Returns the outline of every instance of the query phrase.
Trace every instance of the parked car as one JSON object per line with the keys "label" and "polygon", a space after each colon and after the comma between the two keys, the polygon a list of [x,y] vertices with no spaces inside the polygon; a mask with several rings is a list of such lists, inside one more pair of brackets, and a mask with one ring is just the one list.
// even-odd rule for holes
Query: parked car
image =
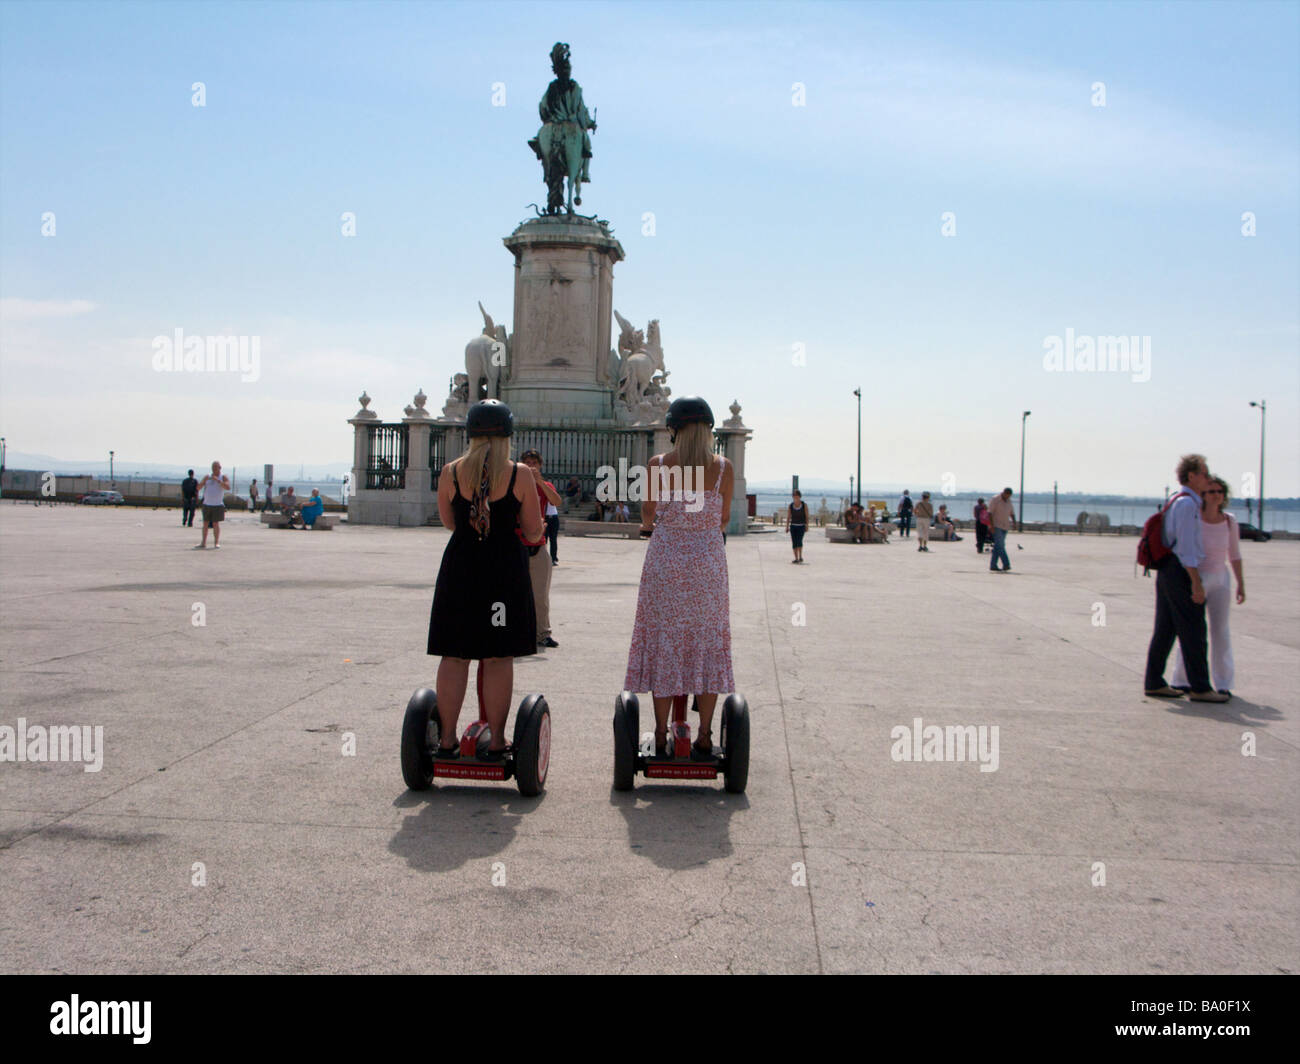
{"label": "parked car", "polygon": [[1260,541],[1267,541],[1271,539],[1271,533],[1262,530],[1250,524],[1238,522],[1239,538]]}
{"label": "parked car", "polygon": [[122,493],[112,490],[97,490],[86,493],[78,501],[90,505],[119,505],[125,502]]}

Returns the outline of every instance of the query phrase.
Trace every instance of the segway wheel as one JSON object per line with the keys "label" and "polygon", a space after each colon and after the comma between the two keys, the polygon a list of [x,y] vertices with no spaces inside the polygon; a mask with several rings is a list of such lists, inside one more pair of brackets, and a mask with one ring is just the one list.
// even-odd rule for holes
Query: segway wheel
{"label": "segway wheel", "polygon": [[542,793],[548,772],[551,741],[551,724],[548,704],[541,694],[531,694],[524,699],[517,714],[514,738],[515,775],[519,791],[524,797],[535,797]]}
{"label": "segway wheel", "polygon": [[436,693],[432,689],[422,688],[415,692],[408,703],[403,724],[401,744],[401,764],[404,781],[411,790],[425,790],[430,788],[433,778],[433,752],[440,741],[440,726],[438,714]]}
{"label": "segway wheel", "polygon": [[728,793],[741,794],[746,790],[749,769],[750,725],[747,703],[743,696],[731,693],[724,702],[722,718],[722,741],[725,758],[725,789]]}
{"label": "segway wheel", "polygon": [[630,791],[634,786],[639,738],[639,704],[636,694],[624,691],[616,697],[613,722],[614,740],[614,789],[618,791]]}

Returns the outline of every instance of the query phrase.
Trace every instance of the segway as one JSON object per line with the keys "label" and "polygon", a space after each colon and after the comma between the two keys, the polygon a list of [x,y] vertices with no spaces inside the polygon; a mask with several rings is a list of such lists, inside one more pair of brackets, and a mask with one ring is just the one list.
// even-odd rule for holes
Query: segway
{"label": "segway", "polygon": [[483,708],[482,689],[483,666],[480,661],[477,675],[479,719],[471,725],[460,739],[458,757],[454,759],[441,758],[436,755],[440,744],[440,721],[438,716],[436,691],[428,688],[417,689],[412,696],[405,712],[401,743],[401,764],[404,781],[411,790],[428,790],[436,778],[504,781],[514,777],[521,795],[534,798],[542,793],[548,772],[551,740],[551,724],[548,704],[541,694],[530,694],[522,700],[516,715],[513,745],[508,747],[499,759],[484,759],[492,738]]}
{"label": "segway", "polygon": [[674,696],[666,751],[663,757],[654,754],[653,737],[643,748],[640,744],[639,727],[639,702],[635,694],[624,690],[616,699],[614,710],[614,790],[631,791],[638,771],[650,779],[715,779],[720,775],[724,777],[726,792],[736,794],[744,793],[748,782],[750,730],[747,702],[742,695],[728,694],[722,707],[720,745],[714,747],[710,760],[692,760],[691,728],[687,720],[687,695]]}

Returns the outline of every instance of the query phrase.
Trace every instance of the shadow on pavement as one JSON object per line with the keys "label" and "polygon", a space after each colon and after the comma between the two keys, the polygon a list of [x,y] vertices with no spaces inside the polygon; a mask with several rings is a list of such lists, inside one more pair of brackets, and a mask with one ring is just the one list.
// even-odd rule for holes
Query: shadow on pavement
{"label": "shadow on pavement", "polygon": [[750,808],[746,795],[732,795],[717,787],[670,784],[639,784],[630,792],[611,791],[610,803],[622,814],[627,824],[630,850],[635,854],[645,856],[662,868],[677,870],[700,866],[731,854],[730,818],[734,813]]}
{"label": "shadow on pavement", "polygon": [[1284,715],[1275,707],[1251,703],[1234,695],[1229,703],[1198,703],[1181,699],[1171,702],[1166,708],[1171,714],[1239,724],[1266,725],[1271,722],[1284,720]]}
{"label": "shadow on pavement", "polygon": [[398,832],[390,841],[388,849],[401,857],[416,871],[443,872],[458,868],[467,862],[490,857],[503,851],[513,839],[519,819],[538,806],[546,797],[526,798],[497,786],[436,785],[433,789],[423,792],[406,791],[392,803],[398,809],[420,807],[418,814],[404,818]]}

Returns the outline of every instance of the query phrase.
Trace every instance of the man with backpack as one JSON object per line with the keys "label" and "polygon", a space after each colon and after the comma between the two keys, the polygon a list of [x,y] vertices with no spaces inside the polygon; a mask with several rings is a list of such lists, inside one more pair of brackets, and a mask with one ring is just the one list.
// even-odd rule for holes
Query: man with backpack
{"label": "man with backpack", "polygon": [[1183,455],[1176,470],[1181,489],[1161,513],[1148,520],[1139,549],[1140,560],[1150,568],[1157,568],[1155,625],[1148,652],[1144,686],[1146,696],[1178,699],[1185,693],[1166,684],[1164,668],[1176,637],[1181,649],[1191,690],[1188,696],[1192,701],[1227,702],[1229,697],[1215,690],[1210,683],[1204,589],[1199,571],[1204,559],[1200,520],[1203,493],[1211,482],[1205,457],[1198,454]]}
{"label": "man with backpack", "polygon": [[900,538],[909,537],[913,518],[914,504],[910,497],[909,490],[904,490],[899,502],[897,509]]}

